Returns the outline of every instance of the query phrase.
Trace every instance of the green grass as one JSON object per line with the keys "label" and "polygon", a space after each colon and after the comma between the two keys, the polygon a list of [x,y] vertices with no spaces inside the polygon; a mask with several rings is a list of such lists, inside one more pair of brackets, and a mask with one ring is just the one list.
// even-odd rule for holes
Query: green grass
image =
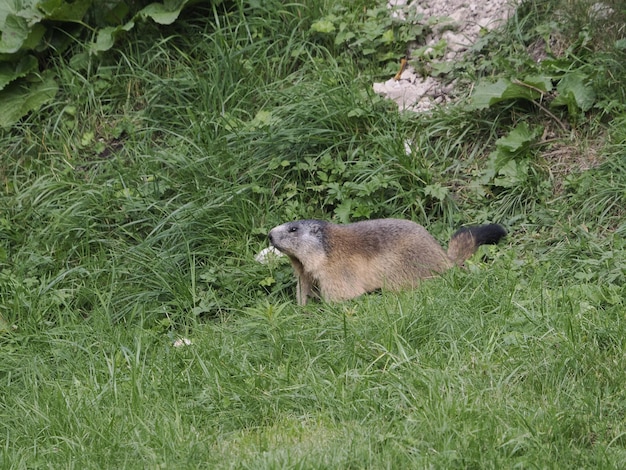
{"label": "green grass", "polygon": [[[461,272],[426,284],[419,294],[370,296],[344,306],[313,306],[304,314],[291,304],[266,304],[241,312],[234,320],[198,325],[193,332],[193,346],[172,348],[172,336],[134,325],[126,328],[88,323],[52,328],[4,341],[6,361],[4,426],[7,430],[6,462],[36,465],[92,467],[103,461],[112,468],[137,464],[189,467],[268,466],[469,466],[473,467],[550,466],[552,461],[582,467],[615,465],[624,458],[624,422],[619,418],[624,398],[624,369],[616,365],[623,359],[624,337],[623,306],[604,307],[601,302],[575,303],[581,293],[577,288],[546,289],[543,272],[521,284],[520,275],[482,270],[469,279]],[[543,296],[530,299],[529,291]]]}
{"label": "green grass", "polygon": [[[195,11],[166,29],[141,24],[104,57],[85,57],[80,43],[52,63],[64,84],[55,101],[0,136],[0,468],[619,468],[626,459],[625,387],[626,149],[624,84],[623,5],[613,1],[614,16],[581,26],[578,17],[551,22],[558,12],[573,11],[556,2],[527,2],[502,32],[489,35],[453,72],[462,87],[484,76],[510,76],[528,70],[547,73],[528,57],[527,46],[548,34],[564,49],[553,60],[594,79],[595,105],[589,110],[550,108],[567,132],[539,108],[524,102],[503,103],[481,111],[469,111],[463,103],[425,115],[402,115],[371,91],[372,78],[384,75],[391,64],[309,30],[330,8],[323,1],[235,5]],[[391,216],[411,218],[425,225],[444,243],[460,224],[498,221],[511,232],[502,245],[482,249],[465,270],[454,270],[408,293],[372,293],[347,303],[295,305],[295,281],[285,260],[265,265],[254,262],[270,228],[291,218],[318,217],[338,221]],[[547,131],[515,160],[517,173],[492,177],[491,151],[522,121]],[[365,31],[382,21],[362,14],[364,6],[347,3],[346,19],[364,21],[353,30]],[[405,153],[405,141],[412,141],[413,155]],[[192,345],[173,347],[184,336]]]}

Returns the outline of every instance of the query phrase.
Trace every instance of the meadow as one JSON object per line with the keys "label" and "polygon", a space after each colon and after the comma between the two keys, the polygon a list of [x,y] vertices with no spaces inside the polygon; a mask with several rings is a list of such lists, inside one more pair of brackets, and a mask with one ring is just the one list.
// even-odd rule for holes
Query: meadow
{"label": "meadow", "polygon": [[[525,0],[505,27],[484,35],[460,62],[436,72],[456,81],[457,101],[426,114],[400,113],[395,105],[372,93],[372,83],[394,76],[408,41],[425,30],[390,20],[384,2],[305,0],[290,3],[273,0],[199,3],[188,8],[169,26],[140,22],[105,53],[88,54],[88,41],[78,35],[69,49],[47,59],[61,86],[53,100],[0,133],[0,468],[622,468],[626,458],[626,12],[622,1],[606,0],[600,14],[585,0]],[[260,265],[253,257],[266,246],[269,229],[288,220],[315,218],[344,222],[379,217],[409,218],[426,226],[443,245],[460,225],[502,223],[510,233],[503,243],[481,248],[464,269],[454,269],[406,293],[375,292],[347,302],[296,305],[293,272],[284,258]]]}

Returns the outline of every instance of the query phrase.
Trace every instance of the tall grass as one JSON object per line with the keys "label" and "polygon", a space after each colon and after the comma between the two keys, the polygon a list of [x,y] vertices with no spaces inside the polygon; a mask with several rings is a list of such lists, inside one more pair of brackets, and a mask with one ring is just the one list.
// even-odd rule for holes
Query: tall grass
{"label": "tall grass", "polygon": [[[535,178],[501,193],[481,183],[494,142],[522,118],[545,126],[545,114],[517,104],[476,113],[457,105],[425,115],[402,115],[371,91],[372,76],[382,73],[380,63],[358,58],[310,32],[310,25],[330,10],[327,2],[250,2],[202,8],[166,29],[143,24],[106,57],[66,56],[57,58],[57,72],[64,84],[56,102],[0,135],[0,396],[0,467],[121,468],[150,467],[183,468],[427,468],[579,467],[618,468],[626,457],[623,405],[624,295],[624,93],[608,86],[598,90],[599,105],[575,123],[573,139],[561,134],[533,149]],[[318,217],[339,221],[382,216],[414,218],[444,242],[459,224],[498,220],[511,233],[505,245],[481,249],[465,270],[454,270],[412,292],[371,294],[347,303],[295,306],[293,274],[285,261],[262,265],[253,261],[271,227],[293,218]],[[519,66],[520,38],[530,43],[546,30],[542,3],[528,2],[504,32],[484,38],[492,69]],[[573,167],[557,181],[547,167],[551,141],[573,146],[583,137],[607,138],[588,172]],[[618,47],[595,55],[576,51],[581,61],[601,60],[612,80],[626,76]],[[472,55],[457,71],[460,81],[480,72]],[[345,5],[361,18],[363,5]],[[566,38],[575,21],[559,30]],[[192,344],[174,347],[182,336]]]}

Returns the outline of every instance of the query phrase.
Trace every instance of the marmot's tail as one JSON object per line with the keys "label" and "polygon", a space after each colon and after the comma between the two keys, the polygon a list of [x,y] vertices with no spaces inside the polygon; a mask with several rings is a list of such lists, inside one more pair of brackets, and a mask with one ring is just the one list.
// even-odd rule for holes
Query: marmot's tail
{"label": "marmot's tail", "polygon": [[464,261],[476,252],[478,246],[486,244],[495,244],[508,233],[501,225],[495,224],[488,224],[479,226],[467,227],[462,228],[455,232],[450,241],[447,254],[450,259],[457,265],[462,265]]}

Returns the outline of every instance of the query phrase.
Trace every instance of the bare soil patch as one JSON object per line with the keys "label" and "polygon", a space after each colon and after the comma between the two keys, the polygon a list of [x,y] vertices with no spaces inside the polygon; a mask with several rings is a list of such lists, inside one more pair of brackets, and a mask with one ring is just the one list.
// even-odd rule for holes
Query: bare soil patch
{"label": "bare soil patch", "polygon": [[[425,25],[429,25],[433,18],[446,18],[430,28],[432,31],[421,41],[411,45],[408,60],[412,58],[410,53],[419,49],[427,56],[431,50],[446,48],[443,57],[436,58],[437,62],[452,62],[459,59],[484,31],[493,29],[503,24],[514,11],[516,3],[512,0],[484,0],[480,1],[466,0],[390,0],[388,4],[394,15],[401,16],[412,9],[423,16],[421,20]],[[395,101],[400,109],[418,112],[426,111],[435,106],[451,101],[454,93],[454,82],[449,83],[436,77],[421,74],[413,66],[409,65],[399,75],[381,83],[373,83],[374,91],[379,94]]]}

